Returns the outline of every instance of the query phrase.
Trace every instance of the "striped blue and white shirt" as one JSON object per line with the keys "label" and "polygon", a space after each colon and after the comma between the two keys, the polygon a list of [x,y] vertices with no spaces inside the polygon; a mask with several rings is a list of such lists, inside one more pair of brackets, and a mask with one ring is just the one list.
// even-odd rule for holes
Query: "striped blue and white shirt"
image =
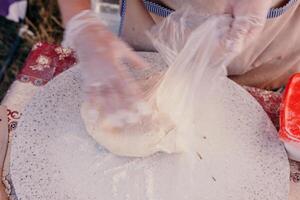
{"label": "striped blue and white shirt", "polygon": [[[171,14],[174,10],[162,6],[149,0],[143,0],[145,7],[148,11],[162,17],[166,17]],[[267,18],[269,19],[276,18],[282,15],[290,9],[298,0],[289,0],[289,2],[284,6],[277,8],[271,8],[268,13]],[[120,33],[121,33],[123,26],[123,21],[126,11],[126,0],[122,0],[121,5],[121,16]]]}

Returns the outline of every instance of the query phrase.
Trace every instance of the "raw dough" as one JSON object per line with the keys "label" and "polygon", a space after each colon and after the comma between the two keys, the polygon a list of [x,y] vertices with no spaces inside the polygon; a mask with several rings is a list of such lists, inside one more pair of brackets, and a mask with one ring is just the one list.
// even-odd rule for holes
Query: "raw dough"
{"label": "raw dough", "polygon": [[[161,116],[152,116],[155,118],[160,119],[160,121],[154,121],[151,124],[148,122],[153,120],[142,121],[137,125],[132,126],[125,129],[124,132],[118,133],[107,133],[101,129],[99,121],[102,119],[97,116],[99,115],[95,110],[95,113],[91,113],[92,108],[89,107],[88,103],[84,102],[81,107],[81,114],[86,126],[88,133],[97,141],[106,148],[113,153],[118,155],[142,157],[150,155],[160,151],[171,153],[181,151],[179,145],[176,141],[177,134],[176,129],[171,123],[159,123],[162,121],[167,121],[169,116],[165,116],[160,113],[155,113]],[[165,126],[169,124],[169,128]]]}
{"label": "raw dough", "polygon": [[[215,82],[221,81],[225,74],[223,69],[224,57],[214,60],[210,54],[214,54],[218,47],[219,35],[229,28],[224,28],[216,31],[220,23],[229,22],[228,18],[214,17],[203,22],[189,37],[182,51],[176,55],[175,61],[170,67],[164,75],[157,89],[151,92],[148,104],[157,107],[157,111],[149,119],[143,119],[136,125],[124,128],[122,131],[115,133],[106,132],[102,130],[100,125],[101,117],[95,106],[85,102],[82,104],[81,113],[88,132],[95,140],[112,152],[118,155],[133,156],[147,156],[160,151],[170,153],[181,152],[191,148],[191,142],[194,142],[194,135],[197,131],[195,124],[199,123],[199,116],[203,113],[215,108],[213,106],[207,107],[203,95],[207,98],[214,98],[214,96],[209,94],[216,84]],[[150,90],[156,84],[150,81],[144,90]],[[170,60],[167,49],[161,53],[166,53],[165,60]],[[157,44],[157,37],[154,41],[159,48],[163,48],[161,43]],[[216,116],[223,110],[215,110]],[[209,45],[206,49],[202,47]],[[212,126],[214,122],[209,122]],[[172,41],[176,43],[180,41]]]}

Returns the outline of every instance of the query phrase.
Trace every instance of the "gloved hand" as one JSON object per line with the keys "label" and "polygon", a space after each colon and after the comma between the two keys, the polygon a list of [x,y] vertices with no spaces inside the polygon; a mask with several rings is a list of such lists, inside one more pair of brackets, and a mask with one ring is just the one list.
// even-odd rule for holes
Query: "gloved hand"
{"label": "gloved hand", "polygon": [[216,49],[215,54],[217,56],[227,54],[230,52],[235,54],[235,56],[248,46],[255,37],[257,37],[264,26],[267,18],[267,14],[272,4],[272,0],[261,1],[257,0],[250,1],[244,0],[201,0],[197,1],[192,1],[191,4],[183,7],[172,14],[151,30],[150,36],[156,48],[162,53],[166,55],[165,58],[169,65],[175,60],[175,56],[181,51],[190,35],[192,32],[213,16],[215,17],[223,15],[223,19],[219,21],[218,25],[220,28],[215,30],[218,31],[221,29],[220,33],[219,48]]}
{"label": "gloved hand", "polygon": [[136,84],[134,79],[127,71],[128,69],[121,62],[129,62],[132,66],[141,67],[145,67],[146,63],[141,59],[123,42],[111,33],[92,11],[83,11],[71,19],[67,25],[65,35],[64,45],[73,48],[77,53],[83,77],[83,89],[85,97],[85,103],[88,103],[90,108],[90,114],[97,118],[99,113],[104,127],[111,130],[115,127],[119,128],[124,126],[128,123],[136,123],[139,118],[151,114],[151,110],[147,104],[143,101],[140,91]]}
{"label": "gloved hand", "polygon": [[272,6],[272,0],[264,0],[266,1],[254,0],[250,1],[246,0],[199,0],[201,1],[194,2],[195,8],[200,14],[209,15],[214,15],[227,14],[232,17],[231,27],[231,31],[227,35],[228,40],[234,41],[238,41],[240,45],[244,45],[250,42],[262,29],[267,19],[267,15],[269,10]]}
{"label": "gloved hand", "polygon": [[232,48],[236,48],[240,52],[242,48],[246,48],[249,43],[258,35],[263,28],[267,19],[267,15],[270,8],[272,4],[272,0],[263,0],[265,1],[255,0],[250,1],[244,0],[223,0],[224,8],[225,8],[224,13],[232,14],[233,20],[231,26],[231,31],[227,35],[227,41],[233,45]]}

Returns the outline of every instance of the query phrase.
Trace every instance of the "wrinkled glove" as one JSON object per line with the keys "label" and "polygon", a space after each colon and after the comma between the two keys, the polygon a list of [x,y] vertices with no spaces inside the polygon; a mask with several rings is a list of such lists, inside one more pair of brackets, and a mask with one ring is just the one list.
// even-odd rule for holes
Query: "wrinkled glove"
{"label": "wrinkled glove", "polygon": [[104,129],[106,127],[111,130],[113,127],[120,128],[124,126],[128,123],[136,123],[142,117],[151,113],[151,109],[143,102],[139,89],[136,84],[134,78],[128,73],[128,69],[121,62],[127,62],[136,67],[145,67],[146,65],[129,47],[110,32],[98,17],[98,16],[91,11],[86,10],[75,16],[67,24],[64,41],[64,45],[73,48],[77,53],[83,77],[83,88],[85,101],[90,107],[90,114],[99,117],[98,114],[100,113]]}
{"label": "wrinkled glove", "polygon": [[[158,51],[163,54],[165,59],[169,65],[173,63],[177,54],[182,50],[191,34],[194,30],[209,20],[213,17],[220,16],[217,32],[219,31],[219,48],[215,48],[215,56],[218,57],[223,55],[235,57],[244,49],[257,37],[264,27],[267,18],[267,14],[272,4],[271,0],[262,1],[258,0],[249,1],[245,0],[201,0],[199,1],[192,2],[192,6],[188,5],[176,11],[151,30],[149,35]],[[204,45],[203,48],[207,48]]]}
{"label": "wrinkled glove", "polygon": [[227,14],[232,17],[232,21],[230,25],[231,26],[231,30],[226,36],[227,41],[233,45],[232,47],[238,49],[243,48],[255,38],[263,28],[266,21],[268,12],[272,5],[272,0],[267,0],[263,1],[257,0],[250,1],[246,0],[201,0],[201,5],[205,4],[207,9],[207,13],[205,13],[209,15],[220,14]]}
{"label": "wrinkled glove", "polygon": [[245,49],[250,42],[258,36],[258,35],[263,29],[267,19],[267,15],[270,8],[272,4],[272,0],[266,0],[262,1],[258,0],[249,1],[245,0],[223,0],[223,2],[226,6],[225,12],[229,12],[229,14],[232,14],[233,19],[231,27],[231,31],[227,35],[227,41],[232,44],[232,48],[236,48],[240,52],[244,47]]}

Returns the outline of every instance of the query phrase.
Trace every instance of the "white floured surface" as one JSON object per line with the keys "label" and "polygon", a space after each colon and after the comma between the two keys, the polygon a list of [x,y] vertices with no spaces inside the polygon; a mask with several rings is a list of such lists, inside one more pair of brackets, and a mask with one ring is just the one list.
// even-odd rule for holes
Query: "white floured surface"
{"label": "white floured surface", "polygon": [[[14,186],[19,199],[26,200],[78,200],[110,199],[123,200],[185,200],[255,200],[287,200],[289,180],[289,167],[287,158],[284,148],[277,138],[275,129],[262,109],[249,94],[230,81],[225,79],[219,87],[219,99],[213,99],[210,103],[218,110],[222,110],[221,115],[216,115],[213,111],[203,114],[203,123],[199,125],[199,134],[197,139],[199,143],[199,154],[183,154],[175,155],[159,154],[143,159],[137,159],[114,156],[101,147],[87,134],[80,115],[80,70],[76,67],[59,76],[51,82],[33,98],[32,102],[26,108],[13,140],[11,172]],[[143,53],[152,62],[156,63],[153,72],[139,75],[145,77],[164,69],[164,65],[157,54]],[[216,123],[212,126],[204,123],[208,120]],[[232,98],[222,99],[229,93]],[[230,115],[240,116],[239,119]]]}

